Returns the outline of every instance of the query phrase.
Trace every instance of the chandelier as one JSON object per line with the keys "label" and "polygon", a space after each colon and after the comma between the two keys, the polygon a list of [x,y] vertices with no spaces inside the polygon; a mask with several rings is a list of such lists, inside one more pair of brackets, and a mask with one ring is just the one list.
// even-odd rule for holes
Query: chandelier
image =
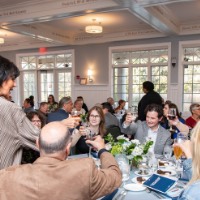
{"label": "chandelier", "polygon": [[103,28],[100,24],[99,22],[99,25],[96,25],[95,23],[96,19],[91,20],[93,21],[93,24],[91,25],[86,26],[85,29],[86,32],[89,33],[95,34],[102,33],[103,29]]}

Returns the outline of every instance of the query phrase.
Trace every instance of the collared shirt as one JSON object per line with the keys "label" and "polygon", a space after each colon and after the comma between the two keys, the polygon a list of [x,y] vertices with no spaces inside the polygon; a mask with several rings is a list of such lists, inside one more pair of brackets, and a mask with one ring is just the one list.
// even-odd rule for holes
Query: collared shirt
{"label": "collared shirt", "polygon": [[150,152],[154,152],[155,142],[156,144],[157,135],[159,127],[159,124],[156,130],[149,129],[151,128],[148,129],[148,133],[147,140],[149,140],[153,141],[153,145],[151,146],[149,150]]}

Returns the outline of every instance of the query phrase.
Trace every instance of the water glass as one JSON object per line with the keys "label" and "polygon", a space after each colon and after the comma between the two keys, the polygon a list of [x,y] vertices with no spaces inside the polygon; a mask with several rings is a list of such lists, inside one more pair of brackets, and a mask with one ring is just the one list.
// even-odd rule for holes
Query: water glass
{"label": "water glass", "polygon": [[164,156],[167,160],[171,160],[170,159],[172,155],[172,151],[173,153],[172,148],[171,146],[166,146],[164,149]]}
{"label": "water glass", "polygon": [[115,158],[117,162],[122,173],[122,179],[123,185],[128,179],[129,181],[130,173],[130,167],[129,162],[126,156],[122,154],[119,154],[115,156]]}

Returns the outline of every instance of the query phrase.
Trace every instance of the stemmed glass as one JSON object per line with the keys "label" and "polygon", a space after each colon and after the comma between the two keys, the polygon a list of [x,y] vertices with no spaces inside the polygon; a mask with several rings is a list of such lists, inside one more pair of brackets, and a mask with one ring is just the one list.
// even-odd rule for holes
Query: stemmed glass
{"label": "stemmed glass", "polygon": [[[85,128],[86,132],[86,140],[94,140],[94,138],[96,135],[96,133],[89,128],[89,124],[87,124]],[[91,144],[87,144],[89,147],[89,152],[88,156],[91,157],[93,156],[91,154],[92,146]]]}
{"label": "stemmed glass", "polygon": [[[168,116],[169,120],[174,120],[176,117],[176,109],[174,108],[169,108]],[[170,131],[173,131],[172,126],[170,126]]]}
{"label": "stemmed glass", "polygon": [[80,117],[80,111],[74,110],[72,111],[71,112],[71,116],[75,118],[78,117]]}

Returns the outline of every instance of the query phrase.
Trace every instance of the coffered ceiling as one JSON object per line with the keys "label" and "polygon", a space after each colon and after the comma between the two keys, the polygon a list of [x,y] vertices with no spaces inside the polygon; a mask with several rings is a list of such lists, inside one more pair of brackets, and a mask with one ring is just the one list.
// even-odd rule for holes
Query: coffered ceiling
{"label": "coffered ceiling", "polygon": [[[32,1],[18,0],[0,0],[0,37],[5,38],[5,43],[0,45],[0,51],[4,51],[22,49],[43,47],[60,46],[86,44],[139,39],[177,35],[200,34],[200,0],[55,0],[36,0]],[[103,28],[103,32],[99,34],[90,34],[85,32],[85,26],[92,24],[92,19],[96,19],[96,24],[100,23]]]}

